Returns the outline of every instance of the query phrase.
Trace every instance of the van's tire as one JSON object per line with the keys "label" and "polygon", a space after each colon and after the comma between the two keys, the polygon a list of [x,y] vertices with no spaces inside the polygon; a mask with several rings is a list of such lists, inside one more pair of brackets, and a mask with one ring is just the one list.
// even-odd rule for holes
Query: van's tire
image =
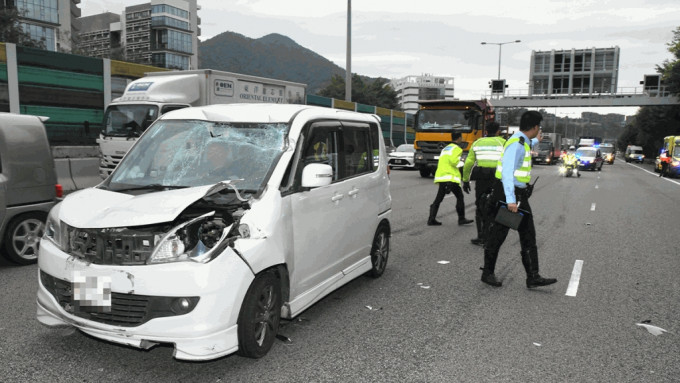
{"label": "van's tire", "polygon": [[16,263],[23,265],[29,265],[37,262],[39,245],[40,240],[44,234],[45,222],[47,218],[47,214],[43,212],[30,212],[15,217],[8,225],[3,240],[5,253],[8,259]]}
{"label": "van's tire", "polygon": [[425,178],[430,176],[431,172],[429,168],[419,168],[420,175]]}
{"label": "van's tire", "polygon": [[267,354],[274,342],[279,328],[282,301],[280,280],[273,271],[269,270],[256,276],[246,294],[239,313],[237,330],[239,347],[238,354],[245,357],[254,358],[259,358]]}
{"label": "van's tire", "polygon": [[389,242],[390,234],[388,225],[383,223],[379,225],[378,229],[377,229],[372,243],[371,254],[371,262],[372,266],[368,274],[369,275],[375,278],[379,277],[384,273],[389,257]]}

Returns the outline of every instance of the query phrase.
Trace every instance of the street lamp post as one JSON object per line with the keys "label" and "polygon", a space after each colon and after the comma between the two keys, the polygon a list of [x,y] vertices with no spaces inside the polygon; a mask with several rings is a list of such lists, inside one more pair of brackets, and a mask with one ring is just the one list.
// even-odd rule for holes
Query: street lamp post
{"label": "street lamp post", "polygon": [[503,42],[499,43],[489,42],[481,42],[481,45],[498,45],[499,47],[498,72],[498,80],[500,80],[501,57],[501,51],[502,45],[513,43],[519,43],[522,41],[520,40],[513,40],[515,41]]}

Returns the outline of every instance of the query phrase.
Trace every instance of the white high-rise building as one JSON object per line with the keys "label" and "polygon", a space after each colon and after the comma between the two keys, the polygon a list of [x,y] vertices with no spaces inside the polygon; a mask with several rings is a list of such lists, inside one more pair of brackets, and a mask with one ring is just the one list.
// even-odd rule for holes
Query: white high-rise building
{"label": "white high-rise building", "polygon": [[397,79],[392,79],[390,83],[397,93],[397,99],[402,110],[407,113],[414,113],[419,109],[418,100],[454,100],[454,77],[436,76],[429,74],[424,74],[420,76],[412,75]]}

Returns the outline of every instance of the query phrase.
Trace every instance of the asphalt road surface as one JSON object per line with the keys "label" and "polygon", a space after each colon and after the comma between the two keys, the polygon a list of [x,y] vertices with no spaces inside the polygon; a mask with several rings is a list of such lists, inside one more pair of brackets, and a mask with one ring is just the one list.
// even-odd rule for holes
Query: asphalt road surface
{"label": "asphalt road surface", "polygon": [[[680,181],[657,177],[649,165],[634,165],[618,161],[599,172],[584,172],[581,178],[560,178],[556,166],[534,166],[533,176],[541,176],[531,200],[537,228],[541,275],[559,279],[553,286],[527,290],[517,234],[511,231],[501,250],[496,273],[504,285],[497,289],[480,282],[483,251],[469,242],[475,235],[474,225],[458,227],[453,198],[445,199],[438,217],[444,224],[438,228],[425,226],[429,207],[437,191],[431,179],[421,178],[417,171],[395,170],[391,172],[393,204],[391,250],[387,270],[381,278],[361,277],[336,291],[292,321],[284,322],[280,332],[291,342],[277,341],[268,355],[258,361],[233,355],[209,362],[191,363],[172,359],[172,346],[160,346],[144,351],[91,338],[77,331],[42,327],[36,319],[37,266],[18,267],[0,260],[0,381],[9,382],[541,382],[680,382],[680,252],[679,247]],[[473,194],[465,195],[467,216],[474,219]],[[658,327],[666,331],[657,336],[648,331]]]}

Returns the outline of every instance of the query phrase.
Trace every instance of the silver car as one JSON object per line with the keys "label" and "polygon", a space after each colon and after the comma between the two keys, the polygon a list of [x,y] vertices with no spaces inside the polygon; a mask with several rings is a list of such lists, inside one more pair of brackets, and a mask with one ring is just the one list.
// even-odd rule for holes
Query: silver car
{"label": "silver car", "polygon": [[414,159],[414,154],[415,152],[414,145],[410,144],[403,144],[399,145],[395,151],[388,154],[388,163],[391,168],[401,167],[404,168],[414,168],[415,164]]}
{"label": "silver car", "polygon": [[34,116],[4,113],[0,113],[0,245],[5,256],[16,263],[26,265],[37,261],[39,243],[44,231],[45,223],[48,213],[55,203],[57,196],[61,197],[61,187],[57,183],[55,167],[44,126],[40,118]]}

